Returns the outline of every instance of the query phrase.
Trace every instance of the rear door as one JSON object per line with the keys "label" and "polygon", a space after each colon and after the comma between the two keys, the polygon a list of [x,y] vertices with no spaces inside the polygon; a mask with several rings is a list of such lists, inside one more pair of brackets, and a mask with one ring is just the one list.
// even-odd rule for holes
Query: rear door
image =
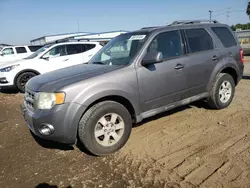
{"label": "rear door", "polygon": [[68,60],[64,62],[67,63],[64,65],[70,66],[83,63],[84,59],[84,55],[83,52],[84,50],[82,44],[78,43],[80,44],[67,44],[66,47]]}
{"label": "rear door", "polygon": [[222,45],[223,56],[227,62],[228,63],[230,63],[232,60],[237,62],[240,65],[242,65],[240,58],[240,46],[237,40],[236,35],[235,37],[228,27],[224,26],[218,26],[216,27],[211,27],[212,30],[219,39],[221,42],[223,46]]}
{"label": "rear door", "polygon": [[27,49],[24,47],[15,47],[16,53],[16,59],[22,59],[28,56],[26,55],[29,55]]}
{"label": "rear door", "polygon": [[185,37],[185,43],[187,48],[186,65],[186,70],[185,74],[187,81],[188,86],[190,90],[184,94],[183,98],[186,98],[198,95],[202,93],[206,92],[206,88],[211,74],[214,68],[218,61],[222,60],[222,53],[220,49],[216,47],[215,43],[210,34],[208,30],[204,28],[192,28],[183,30],[183,34]]}
{"label": "rear door", "polygon": [[101,47],[102,46],[100,46],[96,44],[83,44],[83,63],[86,63],[98,52]]}

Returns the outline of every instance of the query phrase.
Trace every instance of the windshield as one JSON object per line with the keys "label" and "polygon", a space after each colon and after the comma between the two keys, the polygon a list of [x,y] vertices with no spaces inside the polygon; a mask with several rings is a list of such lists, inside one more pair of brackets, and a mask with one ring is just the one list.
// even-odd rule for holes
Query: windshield
{"label": "windshield", "polygon": [[117,37],[113,39],[98,52],[89,62],[89,64],[94,64],[113,65],[127,65],[131,63],[131,61],[137,53],[139,51],[146,40],[147,36],[148,33],[144,32],[139,32],[141,33],[136,33],[124,34]]}
{"label": "windshield", "polygon": [[51,46],[53,45],[47,45],[43,47],[33,53],[27,57],[23,59],[32,59],[36,57],[40,54],[46,50]]}

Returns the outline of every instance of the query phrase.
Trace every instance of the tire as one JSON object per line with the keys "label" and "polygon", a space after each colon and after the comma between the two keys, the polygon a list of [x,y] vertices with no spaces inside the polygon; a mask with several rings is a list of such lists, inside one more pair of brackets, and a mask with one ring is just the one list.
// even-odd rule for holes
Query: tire
{"label": "tire", "polygon": [[16,82],[15,84],[18,90],[23,93],[25,92],[25,85],[29,79],[35,76],[36,76],[38,75],[33,72],[25,72],[23,73],[22,73],[17,77]]}
{"label": "tire", "polygon": [[[112,101],[105,101],[96,104],[89,109],[82,117],[79,123],[78,134],[80,142],[88,152],[97,156],[104,156],[115,152],[122,148],[126,143],[130,136],[132,128],[132,119],[130,114],[128,110],[124,106],[119,103]],[[116,121],[112,121],[111,117],[115,117],[113,119],[117,116]],[[119,129],[119,127],[123,127],[121,125],[125,126],[123,129]],[[98,130],[101,136],[97,138],[98,134]],[[108,123],[109,122],[115,122],[117,124]],[[115,135],[117,139],[114,139],[113,134]],[[105,138],[110,138],[107,142]],[[102,117],[102,121],[100,121]],[[108,124],[105,126],[107,122]]]}
{"label": "tire", "polygon": [[[234,80],[232,76],[226,73],[220,73],[216,78],[216,79],[212,88],[211,94],[210,97],[207,102],[209,107],[213,109],[223,109],[228,107],[231,103],[234,97],[235,91],[235,84]],[[227,91],[222,91],[223,89],[221,88],[230,88],[231,85],[231,89],[224,89]],[[229,96],[228,92],[229,94],[231,90],[231,94]],[[226,83],[228,84],[225,84]],[[222,85],[223,84],[225,85]]]}

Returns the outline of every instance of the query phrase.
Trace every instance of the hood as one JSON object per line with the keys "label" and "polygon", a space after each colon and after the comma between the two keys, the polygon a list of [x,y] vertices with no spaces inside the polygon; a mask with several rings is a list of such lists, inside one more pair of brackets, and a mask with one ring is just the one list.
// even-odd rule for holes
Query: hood
{"label": "hood", "polygon": [[122,66],[99,65],[89,64],[79,64],[81,65],[77,65],[53,71],[34,77],[27,82],[26,87],[31,90],[34,91],[53,92],[65,86],[96,76],[121,68]]}
{"label": "hood", "polygon": [[27,61],[29,60],[20,59],[22,60],[18,60],[6,62],[0,62],[0,68],[4,68],[10,66],[22,63]]}

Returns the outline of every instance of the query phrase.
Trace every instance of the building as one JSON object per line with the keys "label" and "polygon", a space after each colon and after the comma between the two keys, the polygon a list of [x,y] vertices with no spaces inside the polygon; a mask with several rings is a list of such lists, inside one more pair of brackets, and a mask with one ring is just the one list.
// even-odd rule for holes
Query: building
{"label": "building", "polygon": [[84,35],[72,37],[72,39],[77,40],[81,40],[96,41],[106,43],[110,40],[119,35],[125,33],[129,32],[128,31],[120,30],[118,31],[113,31],[97,33],[86,34]]}
{"label": "building", "polygon": [[87,32],[79,32],[75,33],[68,33],[64,34],[52,35],[45,36],[34,39],[30,41],[31,45],[44,45],[44,44],[52,42],[58,40],[63,39],[69,37],[79,36],[84,35],[89,33]]}
{"label": "building", "polygon": [[0,50],[5,47],[7,46],[11,46],[13,45],[5,44],[0,44]]}
{"label": "building", "polygon": [[31,45],[44,45],[49,43],[65,41],[74,40],[80,41],[81,40],[94,41],[101,42],[105,44],[106,43],[113,38],[121,34],[126,33],[129,31],[120,30],[118,31],[103,32],[97,33],[88,33],[86,32],[65,34],[55,35],[45,36],[35,39],[31,40]]}
{"label": "building", "polygon": [[250,30],[239,30],[235,32],[237,36],[241,46],[242,46],[244,53],[245,54],[250,54]]}

